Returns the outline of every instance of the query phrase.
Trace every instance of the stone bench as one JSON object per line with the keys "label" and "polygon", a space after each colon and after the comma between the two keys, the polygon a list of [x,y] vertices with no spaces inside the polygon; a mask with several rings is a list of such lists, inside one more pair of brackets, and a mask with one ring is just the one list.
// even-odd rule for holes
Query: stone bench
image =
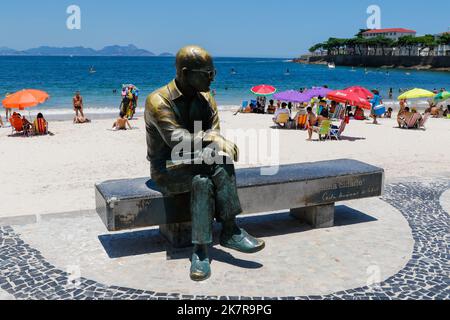
{"label": "stone bench", "polygon": [[[315,228],[326,228],[334,226],[334,211],[335,202],[381,196],[384,189],[384,170],[358,161],[345,159],[338,160],[280,166],[277,175],[261,176],[261,168],[236,169],[238,192],[244,214],[268,212],[290,209],[292,216],[307,222]],[[172,198],[163,196],[159,191],[153,181],[148,178],[107,181],[96,185],[96,210],[109,231],[118,231],[156,226],[160,226],[160,232],[176,247],[190,246],[191,220],[189,206],[190,194],[185,194]]]}

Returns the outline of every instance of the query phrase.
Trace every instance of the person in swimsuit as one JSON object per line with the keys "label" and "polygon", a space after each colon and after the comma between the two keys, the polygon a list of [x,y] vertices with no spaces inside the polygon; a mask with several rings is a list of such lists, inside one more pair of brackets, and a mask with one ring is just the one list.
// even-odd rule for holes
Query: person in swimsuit
{"label": "person in swimsuit", "polygon": [[78,90],[73,98],[73,105],[75,113],[77,118],[79,117],[79,115],[84,118],[83,107],[83,99]]}
{"label": "person in swimsuit", "polygon": [[308,136],[308,141],[312,141],[313,127],[317,126],[318,124],[318,120],[317,116],[313,113],[312,108],[313,107],[308,107],[307,110],[308,118],[307,122]]}
{"label": "person in swimsuit", "polygon": [[132,128],[127,118],[126,119],[126,115],[124,112],[120,112],[120,116],[113,125],[113,129],[120,130],[127,130],[127,125],[131,131]]}

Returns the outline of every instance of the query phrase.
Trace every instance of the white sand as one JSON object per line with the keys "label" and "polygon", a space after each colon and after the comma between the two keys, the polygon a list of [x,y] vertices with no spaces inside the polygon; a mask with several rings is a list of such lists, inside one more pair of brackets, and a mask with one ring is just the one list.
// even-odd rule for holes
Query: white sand
{"label": "white sand", "polygon": [[[145,127],[142,118],[131,124],[139,128],[131,131],[114,132],[108,130],[112,124],[113,120],[95,120],[92,124],[74,125],[70,122],[50,122],[50,130],[56,135],[52,136],[25,138],[8,136],[11,132],[9,128],[0,129],[0,217],[68,212],[82,210],[91,210],[95,208],[94,191],[94,183],[113,179],[143,177],[149,175],[149,164],[146,159]],[[402,178],[427,177],[450,177],[450,119],[430,119],[427,125],[427,130],[403,130],[396,128],[395,120],[382,119],[379,126],[371,125],[369,121],[351,121],[343,136],[350,138],[343,141],[306,142],[307,135],[306,131],[286,130],[278,130],[281,139],[280,150],[280,163],[284,164],[347,158],[359,160],[384,168],[386,172],[387,182]],[[222,130],[249,128],[271,130],[272,122],[270,115],[241,115],[233,116],[231,112],[221,112]],[[255,163],[238,163],[238,167],[271,164],[268,157],[263,157]]]}

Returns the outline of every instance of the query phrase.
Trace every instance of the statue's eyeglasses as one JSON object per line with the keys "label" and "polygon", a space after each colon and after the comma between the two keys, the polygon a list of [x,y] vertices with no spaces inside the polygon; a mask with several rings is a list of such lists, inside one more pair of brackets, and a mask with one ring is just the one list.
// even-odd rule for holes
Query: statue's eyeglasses
{"label": "statue's eyeglasses", "polygon": [[195,72],[200,72],[208,74],[209,78],[213,78],[217,75],[217,71],[216,69],[212,70],[208,70],[194,69],[189,69],[190,71]]}

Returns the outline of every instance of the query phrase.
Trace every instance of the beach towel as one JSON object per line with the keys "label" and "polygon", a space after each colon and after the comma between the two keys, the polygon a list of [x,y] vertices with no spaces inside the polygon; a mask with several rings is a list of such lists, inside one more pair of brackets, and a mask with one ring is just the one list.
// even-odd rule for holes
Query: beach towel
{"label": "beach towel", "polygon": [[46,121],[42,118],[39,118],[34,121],[35,134],[46,134],[47,132],[47,125]]}

